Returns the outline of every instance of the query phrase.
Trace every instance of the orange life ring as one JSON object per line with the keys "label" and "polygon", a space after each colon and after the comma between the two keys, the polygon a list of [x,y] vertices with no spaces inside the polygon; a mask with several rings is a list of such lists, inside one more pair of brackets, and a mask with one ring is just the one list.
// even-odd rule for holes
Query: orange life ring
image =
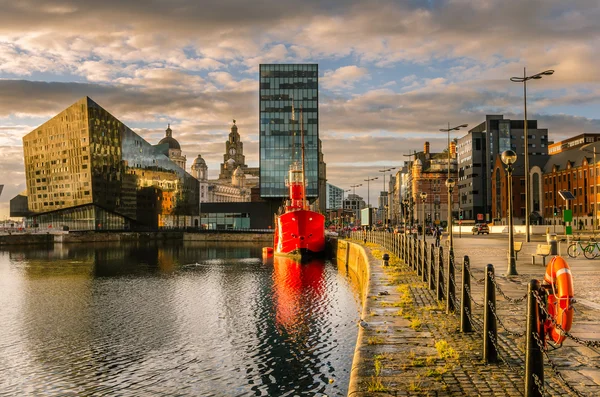
{"label": "orange life ring", "polygon": [[[572,305],[574,296],[573,278],[569,267],[565,260],[559,256],[555,256],[547,266],[544,281],[546,284],[550,285],[548,297],[548,306],[547,310],[550,315],[561,328],[565,331],[570,331],[573,322],[574,310]],[[555,327],[551,319],[546,319],[544,326],[546,337],[551,340],[556,344],[562,344],[566,336],[563,331]]]}

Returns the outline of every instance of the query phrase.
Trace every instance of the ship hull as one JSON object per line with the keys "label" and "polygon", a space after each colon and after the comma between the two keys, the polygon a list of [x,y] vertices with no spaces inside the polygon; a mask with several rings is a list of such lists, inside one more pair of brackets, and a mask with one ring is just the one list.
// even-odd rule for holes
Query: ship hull
{"label": "ship hull", "polygon": [[276,226],[274,238],[274,254],[300,258],[303,259],[323,255],[325,251],[325,217],[319,213],[307,210],[298,210],[284,213],[276,218]]}

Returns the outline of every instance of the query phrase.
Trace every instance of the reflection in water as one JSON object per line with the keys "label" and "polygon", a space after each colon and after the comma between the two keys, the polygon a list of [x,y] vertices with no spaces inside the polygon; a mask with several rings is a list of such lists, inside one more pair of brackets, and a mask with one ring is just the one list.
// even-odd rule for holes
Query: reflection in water
{"label": "reflection in water", "polygon": [[149,244],[100,244],[55,246],[50,248],[0,250],[0,396],[27,395],[118,395],[127,396],[166,395],[216,396],[229,395],[345,395],[356,336],[357,302],[347,278],[329,262],[298,263],[279,257],[271,263],[261,263],[261,248],[251,244],[153,243]]}

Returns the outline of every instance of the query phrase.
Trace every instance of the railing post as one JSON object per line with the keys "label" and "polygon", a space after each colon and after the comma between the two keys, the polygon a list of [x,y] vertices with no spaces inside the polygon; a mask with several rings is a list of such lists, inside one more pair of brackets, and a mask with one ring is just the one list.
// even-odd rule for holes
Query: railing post
{"label": "railing post", "polygon": [[422,264],[424,259],[423,258],[423,251],[422,247],[423,243],[422,240],[417,240],[417,246],[418,256],[419,258],[417,262],[417,275],[420,276],[422,275]]}
{"label": "railing post", "polygon": [[461,332],[465,333],[468,332],[472,332],[473,327],[470,319],[471,309],[471,301],[469,296],[470,292],[470,262],[469,257],[465,255],[463,259],[462,274],[462,282],[461,305],[461,319],[460,324]]}
{"label": "railing post", "polygon": [[436,290],[437,296],[437,300],[440,301],[444,299],[443,282],[443,247],[439,246],[438,249],[437,273],[437,285]]}
{"label": "railing post", "polygon": [[[541,342],[545,339],[543,332],[543,326],[540,325],[541,333],[537,331],[540,323],[540,310],[538,302],[535,295],[541,293],[540,284],[539,280],[531,280],[528,285],[527,314],[527,329],[525,371],[525,397],[541,397],[544,395],[543,390],[539,386],[544,384],[543,352],[540,347]],[[534,377],[537,377],[537,383]]]}
{"label": "railing post", "polygon": [[493,265],[489,264],[486,267],[484,297],[484,310],[483,353],[485,363],[496,363],[498,359],[498,353],[495,344],[497,341],[497,328],[496,319],[492,311],[491,302],[494,308],[496,307],[495,288],[492,279],[494,275],[494,269]]}
{"label": "railing post", "polygon": [[428,261],[427,245],[425,241],[423,241],[423,245],[422,264],[422,280],[423,282],[427,282],[428,278],[428,274],[427,269],[428,271],[427,259]]}
{"label": "railing post", "polygon": [[431,243],[430,253],[429,274],[429,289],[431,290],[435,290],[434,276],[435,268],[435,247],[434,243]]}
{"label": "railing post", "polygon": [[416,237],[416,235],[413,240],[413,270],[415,270],[416,272],[418,265],[418,241]]}
{"label": "railing post", "polygon": [[451,246],[448,252],[447,277],[446,284],[446,313],[449,314],[455,312],[455,288],[454,273],[455,275],[454,266],[454,252]]}

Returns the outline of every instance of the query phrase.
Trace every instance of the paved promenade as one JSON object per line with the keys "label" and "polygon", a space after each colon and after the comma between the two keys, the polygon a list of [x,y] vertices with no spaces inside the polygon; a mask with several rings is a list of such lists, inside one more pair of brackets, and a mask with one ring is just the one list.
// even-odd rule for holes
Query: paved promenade
{"label": "paved promenade", "polygon": [[[536,265],[532,265],[531,255],[544,240],[542,236],[534,236],[531,243],[524,243],[517,262],[518,276],[507,279],[504,275],[507,269],[506,251],[507,237],[498,235],[464,236],[455,239],[457,264],[462,262],[463,255],[469,255],[473,274],[471,286],[473,301],[472,308],[476,331],[466,334],[460,333],[459,315],[445,313],[446,301],[438,302],[435,293],[405,264],[393,256],[390,267],[382,267],[381,256],[385,251],[377,244],[367,243],[371,264],[371,281],[358,349],[359,362],[353,369],[353,376],[357,377],[358,390],[350,390],[352,396],[388,395],[393,396],[418,395],[445,396],[520,396],[524,394],[524,379],[526,302],[511,303],[497,292],[499,359],[498,364],[485,364],[482,359],[483,283],[477,282],[484,277],[484,265],[494,264],[498,286],[511,299],[525,296],[528,280],[542,279],[545,270],[538,256]],[[545,394],[553,396],[600,396],[600,354],[599,349],[578,344],[568,339],[561,348],[548,352],[549,357],[555,365],[554,370],[545,356]],[[600,293],[596,290],[600,279],[600,260],[567,259],[574,275],[577,302],[574,323],[571,332],[574,336],[588,340],[600,341]],[[460,266],[456,272],[457,292],[460,287]],[[515,241],[524,241],[524,236],[516,235]]]}

